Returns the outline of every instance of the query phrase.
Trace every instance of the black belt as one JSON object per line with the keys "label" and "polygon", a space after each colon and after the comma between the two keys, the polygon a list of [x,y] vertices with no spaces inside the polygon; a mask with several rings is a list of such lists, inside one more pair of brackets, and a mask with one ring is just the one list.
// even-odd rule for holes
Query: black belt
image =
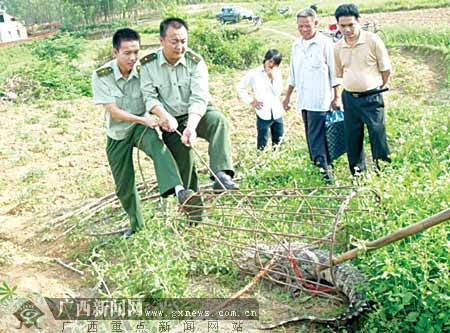
{"label": "black belt", "polygon": [[381,93],[389,90],[390,89],[386,87],[384,88],[378,88],[362,92],[355,92],[345,91],[350,94],[355,98],[363,97],[367,96]]}

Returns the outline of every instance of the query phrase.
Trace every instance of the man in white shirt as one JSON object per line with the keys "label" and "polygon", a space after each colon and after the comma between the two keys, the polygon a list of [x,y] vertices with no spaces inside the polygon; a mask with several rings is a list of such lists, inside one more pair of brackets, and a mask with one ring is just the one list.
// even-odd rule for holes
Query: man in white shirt
{"label": "man in white shirt", "polygon": [[[237,85],[237,91],[240,97],[246,104],[250,105],[256,110],[257,120],[257,149],[262,150],[267,146],[269,129],[271,133],[273,149],[280,143],[284,133],[282,114],[284,110],[280,100],[282,88],[282,77],[279,68],[282,58],[280,51],[273,49],[269,49],[265,55],[263,65],[256,68],[248,72],[240,81]],[[251,87],[253,92],[253,98],[248,92],[248,87]]]}
{"label": "man in white shirt", "polygon": [[286,111],[289,107],[290,98],[294,89],[297,89],[297,109],[302,112],[302,116],[305,126],[305,131],[310,157],[313,163],[319,166],[326,182],[332,182],[332,177],[326,140],[325,123],[326,112],[331,108],[336,109],[340,108],[340,101],[337,89],[338,84],[336,80],[333,48],[333,44],[331,39],[321,34],[317,29],[319,22],[315,11],[310,7],[297,12],[297,26],[301,37],[293,42],[291,58],[289,86],[283,104]]}

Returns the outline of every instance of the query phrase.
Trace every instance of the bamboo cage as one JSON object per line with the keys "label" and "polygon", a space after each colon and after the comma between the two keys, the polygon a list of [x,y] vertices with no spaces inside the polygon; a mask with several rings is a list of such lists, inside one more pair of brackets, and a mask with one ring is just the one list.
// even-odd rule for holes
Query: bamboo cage
{"label": "bamboo cage", "polygon": [[[376,207],[381,200],[375,191],[364,188],[342,187],[318,187],[310,188],[268,189],[218,192],[211,190],[200,191],[204,205],[186,205],[181,209],[190,210],[191,214],[177,214],[177,223],[190,225],[185,231],[192,234],[196,240],[196,250],[204,253],[210,258],[217,261],[218,256],[224,262],[231,262],[244,272],[255,275],[265,267],[270,259],[276,257],[274,266],[267,269],[266,278],[291,290],[299,289],[305,284],[317,290],[330,287],[318,279],[310,280],[299,275],[299,267],[309,266],[316,270],[318,264],[322,270],[329,269],[332,279],[334,279],[330,264],[332,258],[348,249],[351,230],[354,226],[349,225],[364,213],[373,217],[379,213]],[[314,253],[314,249],[321,249],[320,253],[326,253],[326,258],[318,258]],[[202,220],[196,218],[201,210]],[[312,253],[309,258],[305,253]]]}
{"label": "bamboo cage", "polygon": [[[356,188],[351,186],[290,188],[278,189],[261,189],[218,192],[210,189],[201,189],[198,193],[202,199],[202,205],[178,205],[175,198],[162,199],[157,191],[157,183],[153,182],[138,184],[137,189],[141,199],[152,213],[151,220],[147,223],[154,223],[158,220],[174,225],[184,233],[189,233],[195,241],[191,246],[192,255],[199,252],[204,253],[202,257],[226,265],[234,265],[246,273],[256,275],[272,257],[276,257],[276,263],[267,273],[265,278],[293,290],[301,288],[305,283],[317,288],[325,287],[320,280],[305,280],[299,276],[297,268],[309,266],[314,269],[329,270],[332,279],[331,283],[335,285],[331,267],[332,259],[349,250],[352,235],[356,228],[366,228],[366,232],[381,220],[380,197],[375,191],[365,188]],[[129,223],[114,193],[83,206],[54,220],[54,226],[62,224],[76,214],[79,224],[87,224],[87,236],[108,236],[122,233]],[[304,252],[318,249],[326,253],[326,259],[313,256],[305,257]],[[372,221],[360,221],[362,215]],[[64,234],[72,231],[70,227]],[[192,213],[186,215],[186,209]]]}

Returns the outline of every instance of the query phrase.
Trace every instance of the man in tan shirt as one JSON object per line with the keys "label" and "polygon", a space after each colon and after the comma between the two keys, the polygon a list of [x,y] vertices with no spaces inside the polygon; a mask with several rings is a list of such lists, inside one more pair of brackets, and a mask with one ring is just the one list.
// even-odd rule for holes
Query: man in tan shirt
{"label": "man in tan shirt", "polygon": [[340,30],[344,36],[335,46],[334,52],[337,78],[342,78],[342,101],[345,113],[344,123],[345,127],[345,136],[349,166],[353,175],[366,169],[363,146],[364,130],[364,124],[367,125],[373,158],[377,167],[379,159],[390,162],[389,153],[386,137],[384,102],[381,92],[385,91],[389,79],[391,67],[387,51],[383,42],[376,34],[362,30],[359,21],[359,9],[353,4],[343,4],[336,9],[335,16]]}

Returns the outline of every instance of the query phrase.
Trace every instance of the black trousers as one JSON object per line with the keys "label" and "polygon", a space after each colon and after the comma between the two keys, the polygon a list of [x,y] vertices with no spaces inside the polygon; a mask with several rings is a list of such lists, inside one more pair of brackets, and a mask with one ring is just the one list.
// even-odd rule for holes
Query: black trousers
{"label": "black trousers", "polygon": [[363,147],[364,131],[364,125],[367,125],[372,155],[375,162],[378,160],[391,161],[388,156],[390,152],[387,142],[386,135],[384,104],[383,97],[381,93],[358,97],[353,96],[353,94],[344,90],[342,93],[342,98],[345,114],[344,120],[346,148],[350,171],[354,175],[357,170],[362,171],[366,170],[365,156]]}
{"label": "black trousers", "polygon": [[262,119],[257,115],[257,150],[263,150],[267,146],[269,129],[271,133],[272,143],[272,147],[275,148],[279,144],[284,133],[284,128],[283,121],[282,117],[277,119],[273,119],[273,114],[271,120],[266,120]]}
{"label": "black trousers", "polygon": [[305,128],[305,132],[307,143],[311,161],[316,165],[324,169],[329,169],[329,157],[326,139],[325,118],[327,112],[318,111],[314,111],[302,110],[302,116]]}

